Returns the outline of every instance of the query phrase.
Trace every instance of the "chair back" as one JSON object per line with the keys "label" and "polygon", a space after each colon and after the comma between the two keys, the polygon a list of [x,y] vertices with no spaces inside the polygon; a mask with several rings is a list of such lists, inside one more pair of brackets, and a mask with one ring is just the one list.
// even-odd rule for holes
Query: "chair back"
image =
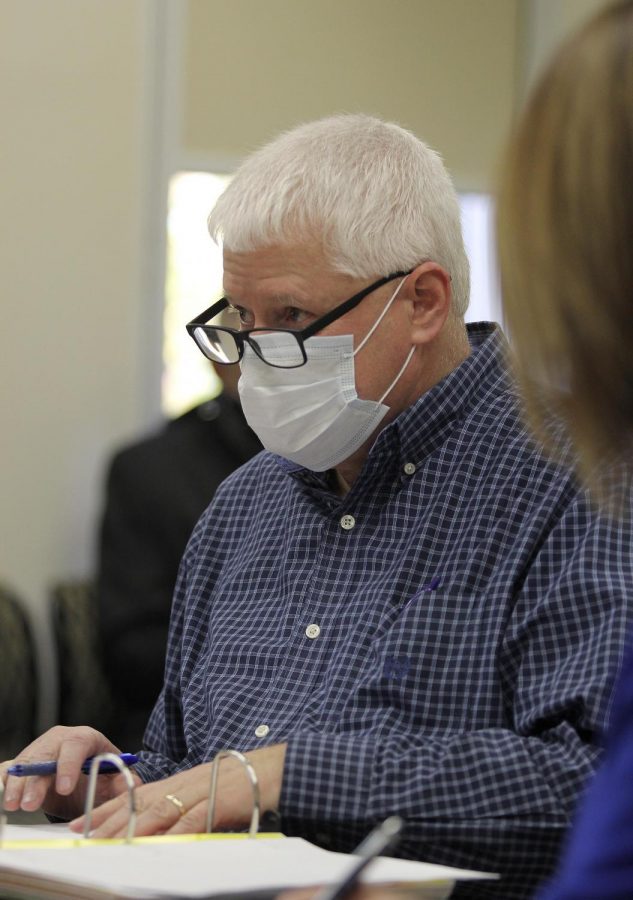
{"label": "chair back", "polygon": [[51,593],[51,605],[52,625],[58,661],[58,710],[57,721],[64,725],[90,725],[100,730],[106,730],[112,710],[112,697],[102,669],[99,647],[97,610],[94,584],[90,581],[62,581],[53,587]]}
{"label": "chair back", "polygon": [[9,759],[33,740],[36,731],[37,679],[35,646],[29,618],[24,605],[15,593],[5,585],[0,582],[0,759]]}

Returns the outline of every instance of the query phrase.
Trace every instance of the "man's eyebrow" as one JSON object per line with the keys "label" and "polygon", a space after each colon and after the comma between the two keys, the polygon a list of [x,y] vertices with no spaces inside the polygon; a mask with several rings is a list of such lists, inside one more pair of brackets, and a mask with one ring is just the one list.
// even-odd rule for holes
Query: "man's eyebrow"
{"label": "man's eyebrow", "polygon": [[[306,302],[298,299],[295,295],[287,294],[275,294],[270,299],[281,305],[300,305]],[[240,306],[240,304],[235,302],[228,293],[224,293],[224,299],[232,306]]]}

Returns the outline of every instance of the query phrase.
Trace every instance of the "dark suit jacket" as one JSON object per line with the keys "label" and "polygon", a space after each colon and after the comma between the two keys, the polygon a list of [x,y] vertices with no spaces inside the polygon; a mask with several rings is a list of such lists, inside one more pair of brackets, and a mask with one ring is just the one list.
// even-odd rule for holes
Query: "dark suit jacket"
{"label": "dark suit jacket", "polygon": [[132,740],[140,733],[161,688],[171,601],[180,560],[195,523],[209,503],[222,480],[262,448],[258,440],[246,423],[239,405],[224,394],[167,423],[160,432],[115,454],[107,475],[105,505],[100,534],[97,586],[100,640],[103,666],[115,698],[116,707],[109,735],[114,740]]}

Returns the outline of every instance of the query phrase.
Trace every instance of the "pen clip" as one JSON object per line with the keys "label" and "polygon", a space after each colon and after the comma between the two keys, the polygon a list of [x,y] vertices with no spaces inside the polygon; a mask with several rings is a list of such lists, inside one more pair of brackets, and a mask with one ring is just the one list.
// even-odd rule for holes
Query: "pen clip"
{"label": "pen clip", "polygon": [[254,838],[258,832],[260,815],[260,795],[258,779],[254,769],[244,754],[235,750],[223,750],[218,753],[212,762],[208,800],[208,807],[205,831],[211,834],[215,808],[217,782],[220,761],[224,758],[231,757],[239,761],[244,768],[253,790],[253,808],[249,830],[249,838]]}
{"label": "pen clip", "polygon": [[88,838],[90,834],[91,816],[93,811],[99,765],[102,761],[106,761],[114,765],[124,776],[128,792],[130,813],[125,841],[130,844],[134,835],[136,820],[136,807],[134,783],[128,767],[118,755],[106,752],[95,756],[91,762],[84,814],[85,818],[83,837]]}

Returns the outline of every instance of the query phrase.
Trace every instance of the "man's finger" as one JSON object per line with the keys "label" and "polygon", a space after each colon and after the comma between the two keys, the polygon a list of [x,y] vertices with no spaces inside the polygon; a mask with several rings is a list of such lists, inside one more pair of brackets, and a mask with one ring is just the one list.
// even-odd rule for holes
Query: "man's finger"
{"label": "man's finger", "polygon": [[81,769],[87,759],[104,752],[110,752],[118,754],[118,749],[99,732],[92,728],[80,726],[70,730],[68,735],[60,744],[57,756],[57,772],[55,785],[57,793],[63,796],[72,793],[82,773]]}
{"label": "man's finger", "polygon": [[[102,810],[95,810],[95,814],[91,817],[91,837],[97,839],[126,837],[130,815],[129,804],[126,802],[109,811],[109,814],[105,817],[95,815]],[[139,832],[135,828],[135,834]]]}
{"label": "man's finger", "polygon": [[[137,799],[137,816],[134,831],[134,836],[142,836],[162,833],[172,825],[174,821],[179,815],[178,810],[163,797],[149,805],[141,794]],[[126,799],[115,809],[107,811],[108,815],[104,818],[99,816],[100,824],[93,831],[91,836],[97,839],[106,838],[122,838],[126,836],[128,831],[130,816],[129,804]]]}
{"label": "man's finger", "polygon": [[207,811],[208,806],[206,800],[199,802],[179,816],[178,820],[167,830],[166,834],[181,834],[200,833],[205,832]]}
{"label": "man's finger", "polygon": [[36,777],[32,776],[20,777],[4,773],[9,765],[24,764],[55,759],[54,753],[46,747],[42,749],[41,754],[32,754],[29,746],[7,765],[3,775],[5,779],[4,808],[8,811],[15,811],[23,808],[28,811],[39,808],[37,801],[42,802],[48,789],[52,783],[52,776]]}
{"label": "man's finger", "polygon": [[42,805],[53,782],[53,776],[31,776],[20,779],[23,783],[23,787],[20,808],[26,811],[35,811]]}
{"label": "man's finger", "polygon": [[[145,790],[138,792],[139,799],[145,800],[145,809],[141,811],[137,818],[135,833],[139,835],[146,835],[169,832],[183,819],[188,815],[189,810],[199,802],[199,793],[195,784],[189,785],[187,780],[180,780],[176,778],[175,782],[170,779],[164,782],[158,782],[146,786]],[[204,820],[201,827],[192,829],[196,832],[204,827]]]}
{"label": "man's finger", "polygon": [[[125,805],[125,809],[129,808],[129,801],[127,795],[120,795],[98,806],[93,807],[90,818],[92,832],[98,828],[112,816],[118,812],[122,805]],[[69,826],[72,831],[83,831],[85,823],[85,814],[69,822]]]}
{"label": "man's finger", "polygon": [[5,760],[0,763],[0,777],[4,784],[5,779],[5,775],[9,767],[15,763],[14,758],[9,760]]}
{"label": "man's finger", "polygon": [[69,738],[62,743],[59,750],[55,786],[57,793],[64,795],[70,794],[75,787],[81,774],[81,768],[87,758],[99,752],[94,736],[90,734],[85,735],[80,733]]}

